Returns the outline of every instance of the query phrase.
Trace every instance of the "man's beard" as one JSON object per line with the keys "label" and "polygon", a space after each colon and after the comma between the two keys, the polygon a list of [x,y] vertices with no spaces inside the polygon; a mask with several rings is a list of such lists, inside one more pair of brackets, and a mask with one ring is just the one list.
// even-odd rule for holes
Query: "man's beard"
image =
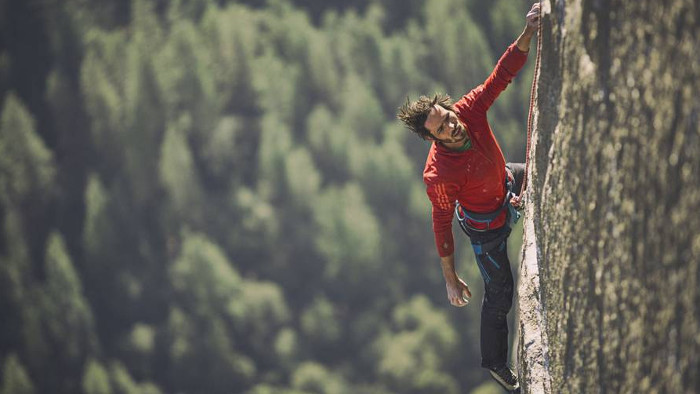
{"label": "man's beard", "polygon": [[465,140],[467,136],[466,130],[460,123],[455,129],[454,133],[453,134],[451,143],[452,142],[461,142]]}

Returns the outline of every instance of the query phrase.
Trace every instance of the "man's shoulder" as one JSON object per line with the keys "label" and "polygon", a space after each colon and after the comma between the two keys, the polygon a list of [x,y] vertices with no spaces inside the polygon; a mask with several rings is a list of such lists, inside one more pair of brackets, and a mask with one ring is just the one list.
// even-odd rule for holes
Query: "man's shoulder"
{"label": "man's shoulder", "polygon": [[475,104],[479,97],[484,91],[484,86],[485,85],[481,84],[471,90],[464,95],[456,102],[454,106],[457,114],[463,117],[472,116],[476,113],[475,108]]}

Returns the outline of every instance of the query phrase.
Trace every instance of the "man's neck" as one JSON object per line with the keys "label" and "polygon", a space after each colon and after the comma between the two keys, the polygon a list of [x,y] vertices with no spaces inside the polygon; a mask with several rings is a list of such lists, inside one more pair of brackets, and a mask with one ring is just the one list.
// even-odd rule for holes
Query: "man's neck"
{"label": "man's neck", "polygon": [[443,146],[450,150],[458,152],[462,152],[467,150],[471,148],[471,140],[468,135],[467,135],[464,141],[451,142],[451,143],[440,142]]}

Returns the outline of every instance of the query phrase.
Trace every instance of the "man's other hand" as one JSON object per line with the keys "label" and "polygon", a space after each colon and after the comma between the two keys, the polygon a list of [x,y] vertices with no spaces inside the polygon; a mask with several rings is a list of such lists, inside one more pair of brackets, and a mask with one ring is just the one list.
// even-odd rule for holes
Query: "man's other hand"
{"label": "man's other hand", "polygon": [[455,281],[450,281],[446,282],[447,296],[451,304],[457,307],[462,307],[467,305],[471,297],[471,293],[467,285],[461,278],[457,277]]}

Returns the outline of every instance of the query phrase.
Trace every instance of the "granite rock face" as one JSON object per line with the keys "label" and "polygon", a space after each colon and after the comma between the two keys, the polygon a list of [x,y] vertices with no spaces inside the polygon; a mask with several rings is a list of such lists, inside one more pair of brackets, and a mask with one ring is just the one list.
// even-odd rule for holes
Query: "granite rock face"
{"label": "granite rock face", "polygon": [[696,0],[626,1],[598,0],[546,1],[541,1],[544,10],[540,77],[538,86],[525,227],[524,257],[519,290],[519,361],[524,392],[567,393],[700,393],[700,94],[700,2]]}

